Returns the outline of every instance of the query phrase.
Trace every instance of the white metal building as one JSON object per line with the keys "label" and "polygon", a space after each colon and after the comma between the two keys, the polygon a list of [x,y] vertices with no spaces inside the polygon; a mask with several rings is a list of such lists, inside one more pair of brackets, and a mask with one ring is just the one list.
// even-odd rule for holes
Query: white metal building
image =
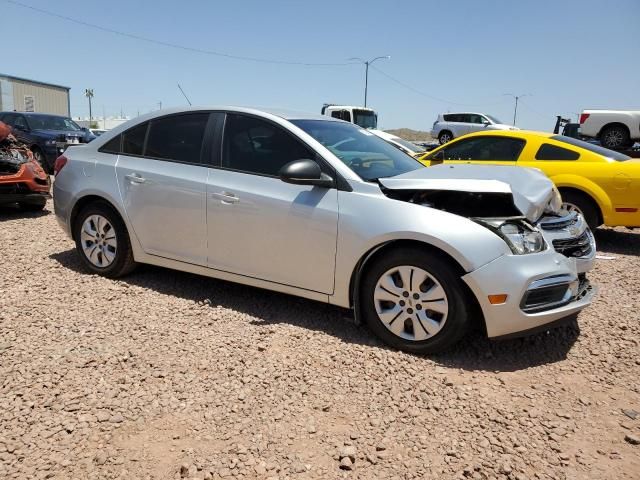
{"label": "white metal building", "polygon": [[17,77],[0,73],[0,111],[16,111],[35,112],[52,114],[70,116],[70,106],[69,87],[62,86],[34,80]]}

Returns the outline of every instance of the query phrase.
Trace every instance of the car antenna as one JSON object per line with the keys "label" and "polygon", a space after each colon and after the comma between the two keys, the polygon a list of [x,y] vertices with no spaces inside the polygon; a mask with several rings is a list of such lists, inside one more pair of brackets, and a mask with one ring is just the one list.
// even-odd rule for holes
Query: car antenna
{"label": "car antenna", "polygon": [[187,101],[190,107],[192,104],[182,88],[178,82],[177,85],[179,89]]}

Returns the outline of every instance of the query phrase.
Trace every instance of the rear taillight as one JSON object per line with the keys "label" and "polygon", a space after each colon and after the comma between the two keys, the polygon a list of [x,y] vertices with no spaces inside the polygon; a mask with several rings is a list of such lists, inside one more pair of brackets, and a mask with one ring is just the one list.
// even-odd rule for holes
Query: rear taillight
{"label": "rear taillight", "polygon": [[68,160],[66,156],[62,155],[61,155],[55,160],[54,167],[54,175],[58,175],[58,174],[67,163]]}
{"label": "rear taillight", "polygon": [[580,124],[582,124],[589,118],[590,114],[588,113],[581,113],[579,121]]}

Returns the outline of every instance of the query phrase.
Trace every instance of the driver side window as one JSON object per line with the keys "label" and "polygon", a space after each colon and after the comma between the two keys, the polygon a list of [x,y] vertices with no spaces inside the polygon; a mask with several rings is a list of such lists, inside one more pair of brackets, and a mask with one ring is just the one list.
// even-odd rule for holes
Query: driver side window
{"label": "driver side window", "polygon": [[264,120],[254,117],[236,114],[227,114],[224,130],[224,140],[222,160],[222,167],[233,170],[254,174],[270,176],[277,176],[281,168],[288,163],[295,160],[316,158],[315,154],[307,147],[282,128]]}
{"label": "driver side window", "polygon": [[432,158],[440,160],[479,161],[485,160],[488,161],[517,161],[518,158],[525,144],[524,140],[515,138],[499,137],[475,137],[461,140],[450,145],[439,152]]}

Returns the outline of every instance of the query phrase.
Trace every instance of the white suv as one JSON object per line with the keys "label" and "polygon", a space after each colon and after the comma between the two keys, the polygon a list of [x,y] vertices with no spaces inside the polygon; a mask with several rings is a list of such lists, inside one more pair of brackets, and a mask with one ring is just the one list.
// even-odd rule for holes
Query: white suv
{"label": "white suv", "polygon": [[447,113],[445,114],[440,114],[434,123],[432,128],[431,135],[433,138],[437,138],[440,144],[446,143],[460,136],[470,133],[485,130],[518,130],[518,128],[510,125],[504,124],[496,118],[486,114],[478,113]]}

